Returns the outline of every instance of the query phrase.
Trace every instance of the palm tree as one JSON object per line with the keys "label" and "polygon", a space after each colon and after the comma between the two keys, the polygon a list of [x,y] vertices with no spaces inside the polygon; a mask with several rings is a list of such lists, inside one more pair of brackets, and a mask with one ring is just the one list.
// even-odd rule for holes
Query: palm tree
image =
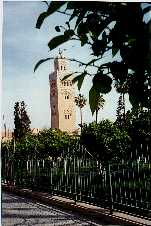
{"label": "palm tree", "polygon": [[95,110],[96,114],[96,125],[97,123],[98,117],[98,113],[101,108],[102,110],[104,106],[105,100],[103,97],[103,95],[100,95],[97,102],[96,112]]}
{"label": "palm tree", "polygon": [[75,97],[75,102],[77,106],[78,106],[80,110],[81,124],[80,125],[82,129],[83,118],[82,120],[82,109],[86,104],[87,99],[81,94],[79,94],[79,95]]}

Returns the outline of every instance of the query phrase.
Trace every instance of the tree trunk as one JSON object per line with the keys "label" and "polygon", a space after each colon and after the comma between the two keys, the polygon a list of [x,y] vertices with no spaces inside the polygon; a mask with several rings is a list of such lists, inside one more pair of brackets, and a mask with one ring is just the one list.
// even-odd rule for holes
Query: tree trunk
{"label": "tree trunk", "polygon": [[124,125],[125,123],[125,116],[126,112],[125,107],[125,95],[124,92],[122,96],[123,100],[123,109],[124,113],[123,111],[124,116],[123,114],[124,118],[123,116],[124,120]]}
{"label": "tree trunk", "polygon": [[4,122],[4,134],[5,138],[7,135],[6,128],[6,124]]}
{"label": "tree trunk", "polygon": [[81,122],[81,130],[82,128],[83,121],[82,116],[82,108],[80,108],[80,112]]}
{"label": "tree trunk", "polygon": [[96,125],[98,121],[98,110],[96,110]]}

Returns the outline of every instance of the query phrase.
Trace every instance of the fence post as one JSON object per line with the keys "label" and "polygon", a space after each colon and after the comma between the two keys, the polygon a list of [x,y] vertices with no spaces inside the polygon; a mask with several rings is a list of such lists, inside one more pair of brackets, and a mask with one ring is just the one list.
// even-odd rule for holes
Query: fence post
{"label": "fence post", "polygon": [[110,214],[113,214],[113,196],[112,183],[112,179],[111,166],[109,162],[109,184],[110,192],[109,190],[110,194]]}
{"label": "fence post", "polygon": [[74,155],[74,184],[75,188],[74,192],[75,198],[75,205],[77,201],[77,182],[76,169],[76,160]]}

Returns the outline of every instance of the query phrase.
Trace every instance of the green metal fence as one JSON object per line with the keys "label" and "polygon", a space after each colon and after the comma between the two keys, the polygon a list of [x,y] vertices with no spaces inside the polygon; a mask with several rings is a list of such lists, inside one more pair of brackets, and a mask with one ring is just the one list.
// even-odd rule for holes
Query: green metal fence
{"label": "green metal fence", "polygon": [[127,211],[136,214],[151,217],[151,162],[147,162],[141,161],[137,160],[139,161],[124,161],[120,164],[114,165],[111,166],[112,170],[112,187],[113,195],[114,209],[118,209],[123,211]]}
{"label": "green metal fence", "polygon": [[11,183],[19,187],[28,188],[35,190],[45,191],[50,193],[67,197],[76,201],[86,202],[106,208],[110,209],[111,214],[113,210],[118,210],[135,214],[149,218],[151,217],[151,163],[149,157],[136,157],[136,160],[121,160],[121,162],[112,162],[107,164],[106,168],[103,168],[100,163],[92,158],[85,156],[80,157],[75,155],[55,159],[45,160],[9,160],[6,158],[2,158],[2,181],[5,183]]}

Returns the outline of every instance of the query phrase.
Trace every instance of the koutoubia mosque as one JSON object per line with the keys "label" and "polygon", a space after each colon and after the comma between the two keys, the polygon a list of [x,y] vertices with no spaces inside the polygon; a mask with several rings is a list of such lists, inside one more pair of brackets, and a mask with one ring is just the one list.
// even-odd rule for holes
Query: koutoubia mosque
{"label": "koutoubia mosque", "polygon": [[66,75],[71,74],[71,71],[69,69],[69,62],[66,58],[61,55],[63,54],[59,54],[59,56],[54,59],[54,71],[49,75],[50,93],[50,97],[51,117],[51,128],[57,128],[61,130],[62,131],[67,131],[68,133],[72,133],[76,131],[76,117],[75,100],[74,102],[75,94],[75,88],[73,83],[72,82],[73,77],[72,75],[66,79],[62,80]]}
{"label": "koutoubia mosque", "polygon": [[[51,119],[51,128],[57,128],[61,130],[61,131],[65,131],[69,133],[70,134],[78,134],[80,130],[76,128],[76,108],[74,99],[75,97],[75,88],[73,83],[72,82],[73,77],[72,75],[65,80],[61,80],[67,75],[72,73],[69,69],[69,62],[60,52],[59,56],[54,59],[54,71],[49,75],[50,93],[50,97]],[[4,130],[1,135],[2,139],[7,140],[11,140],[13,136],[12,132],[5,128],[5,132]],[[36,128],[32,129],[32,134],[36,134],[39,133],[40,129]]]}

